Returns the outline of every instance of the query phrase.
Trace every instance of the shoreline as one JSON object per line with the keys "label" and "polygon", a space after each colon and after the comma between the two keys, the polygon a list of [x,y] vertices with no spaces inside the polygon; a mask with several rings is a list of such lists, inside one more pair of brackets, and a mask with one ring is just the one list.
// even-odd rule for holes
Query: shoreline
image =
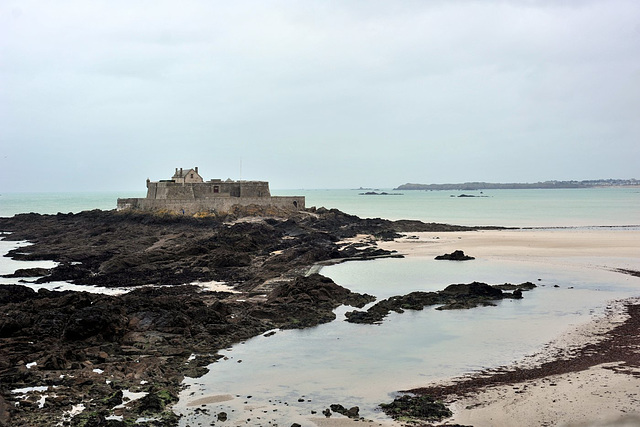
{"label": "shoreline", "polygon": [[[451,406],[453,416],[445,421],[481,427],[492,425],[507,425],[510,421],[517,420],[519,425],[528,426],[553,425],[614,425],[618,422],[632,422],[624,425],[640,425],[640,354],[638,350],[640,325],[640,298],[635,297],[616,302],[606,315],[565,333],[533,357],[537,360],[482,372],[455,380],[451,383],[410,390],[413,393],[436,396]],[[562,339],[575,340],[567,345]]]}
{"label": "shoreline", "polygon": [[[611,302],[604,315],[572,327],[531,356],[504,366],[404,391],[410,393],[430,395],[442,400],[453,411],[453,416],[433,425],[461,424],[478,427],[516,424],[525,426],[560,425],[604,425],[640,425],[640,341],[640,296]],[[468,255],[520,262],[566,263],[570,266],[598,271],[615,272],[637,278],[640,267],[640,234],[639,230],[619,229],[568,228],[564,227],[473,232],[468,234],[410,233],[405,238],[390,242],[378,242],[381,248],[398,252],[410,257],[429,257],[461,249]]]}
{"label": "shoreline", "polygon": [[[148,272],[158,275],[168,285],[186,280],[229,281],[247,296],[216,292],[203,292],[190,286],[143,288],[117,298],[83,293],[28,292],[21,287],[6,289],[7,309],[24,314],[24,324],[6,323],[12,328],[4,343],[7,350],[1,373],[14,387],[43,383],[57,388],[40,411],[31,411],[37,395],[17,398],[4,389],[0,403],[12,413],[0,413],[0,420],[15,416],[15,420],[56,416],[90,390],[94,402],[105,402],[97,418],[113,413],[110,399],[103,400],[115,392],[113,379],[119,381],[118,387],[150,393],[150,398],[125,410],[125,419],[150,407],[168,409],[177,398],[177,381],[186,375],[199,377],[214,360],[210,352],[276,328],[298,328],[331,321],[331,308],[358,296],[318,275],[304,276],[304,271],[317,262],[374,257],[389,250],[425,257],[461,248],[474,256],[530,262],[542,262],[578,254],[573,263],[581,268],[602,269],[599,259],[619,273],[638,269],[640,231],[582,230],[561,231],[489,230],[409,222],[394,223],[383,220],[363,220],[335,211],[318,210],[317,216],[301,215],[290,221],[268,219],[253,223],[227,223],[209,218],[201,220],[99,212],[50,216],[26,215],[9,220],[18,237],[34,242],[28,254],[14,253],[17,259],[50,259],[54,247],[56,260],[65,262],[49,272],[58,279],[77,277],[80,283],[119,286],[123,281],[149,281]],[[79,319],[80,324],[96,320],[94,329],[45,330],[38,315],[42,310]],[[358,245],[356,233],[367,233],[381,239],[396,236],[400,230],[421,229],[418,239],[399,238],[394,241],[368,239],[368,245]],[[85,379],[110,378],[89,390]],[[21,342],[26,339],[33,341],[27,361]],[[76,360],[68,359],[66,349],[83,354]],[[95,313],[117,313],[109,318],[95,318]],[[145,361],[146,367],[133,362],[136,356]],[[238,251],[252,251],[244,258],[238,256]],[[331,300],[325,300],[325,292],[315,292],[325,287]],[[129,252],[114,256],[111,249]],[[25,291],[18,298],[12,294],[15,290]],[[211,244],[222,239],[226,242],[224,246]],[[33,338],[42,333],[47,342]],[[165,319],[181,319],[168,325]],[[350,237],[353,244],[341,245]],[[192,252],[187,242],[199,249]],[[65,372],[65,379],[58,378],[60,372]],[[26,220],[30,227],[19,227]],[[299,291],[307,302],[302,304]],[[88,411],[82,416],[94,417]]]}
{"label": "shoreline", "polygon": [[[71,281],[77,285],[113,288],[136,287],[134,291],[116,296],[73,291],[58,292],[12,284],[0,284],[0,326],[2,349],[0,360],[0,425],[39,425],[51,420],[96,423],[118,416],[117,426],[135,422],[141,414],[153,417],[164,425],[178,425],[178,416],[170,410],[177,399],[184,377],[201,377],[215,358],[215,352],[275,329],[301,329],[332,321],[339,305],[363,306],[371,297],[354,293],[319,274],[304,276],[310,265],[324,260],[362,258],[386,254],[374,245],[342,246],[335,243],[363,232],[382,238],[397,237],[400,224],[384,219],[363,219],[333,209],[311,208],[304,212],[274,216],[268,212],[241,209],[231,215],[197,218],[158,213],[96,210],[54,215],[26,214],[0,219],[0,227],[6,240],[31,242],[27,250],[10,250],[7,257],[17,261],[55,261],[55,267],[44,269],[19,269],[7,276],[40,284]],[[416,222],[402,223],[403,230],[466,230],[470,227]],[[221,292],[183,283],[224,282],[240,293]],[[123,402],[128,391],[145,394],[145,398]],[[24,395],[11,392],[36,386]]]}
{"label": "shoreline", "polygon": [[463,250],[465,254],[479,258],[498,259],[512,261],[535,262],[556,262],[561,257],[563,262],[581,268],[588,268],[605,271],[640,270],[640,229],[553,229],[522,229],[480,230],[468,232],[420,232],[404,233],[405,237],[391,241],[378,241],[378,247],[384,250],[393,251],[405,256],[418,257],[432,257],[457,250]]}

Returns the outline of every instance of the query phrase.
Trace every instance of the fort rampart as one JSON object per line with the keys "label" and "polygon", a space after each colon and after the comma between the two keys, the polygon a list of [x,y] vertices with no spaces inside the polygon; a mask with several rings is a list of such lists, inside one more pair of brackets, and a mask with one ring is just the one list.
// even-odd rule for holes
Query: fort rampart
{"label": "fort rampart", "polygon": [[[198,173],[198,168],[190,169],[176,168],[176,173],[172,179],[153,182],[147,180],[147,198],[132,198],[118,199],[117,204],[118,210],[131,209],[156,211],[163,210],[186,214],[194,214],[200,212],[229,212],[234,205],[248,206],[249,205],[268,206],[289,210],[299,210],[305,208],[305,196],[271,196],[268,181],[237,181],[216,179],[204,182]],[[190,177],[194,182],[186,182],[186,177]]]}
{"label": "fort rampart", "polygon": [[227,212],[235,205],[249,206],[247,205],[270,206],[290,210],[297,210],[304,209],[305,205],[305,196],[272,196],[270,197],[220,197],[205,199],[162,199],[130,198],[118,199],[118,210],[129,209],[146,210],[153,211],[164,210],[193,215],[199,212]]}

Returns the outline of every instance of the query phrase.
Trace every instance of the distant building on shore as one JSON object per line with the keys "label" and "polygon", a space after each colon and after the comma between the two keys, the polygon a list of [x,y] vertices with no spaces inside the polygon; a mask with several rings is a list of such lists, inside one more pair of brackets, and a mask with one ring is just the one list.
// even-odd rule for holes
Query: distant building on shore
{"label": "distant building on shore", "polygon": [[187,214],[194,214],[200,212],[229,212],[234,205],[247,206],[251,205],[268,206],[289,210],[299,210],[305,208],[305,196],[271,196],[268,181],[239,181],[215,179],[204,181],[196,166],[195,168],[176,168],[174,175],[169,180],[151,181],[147,178],[147,198],[119,198],[117,202],[117,210],[132,209],[154,211],[163,210]]}

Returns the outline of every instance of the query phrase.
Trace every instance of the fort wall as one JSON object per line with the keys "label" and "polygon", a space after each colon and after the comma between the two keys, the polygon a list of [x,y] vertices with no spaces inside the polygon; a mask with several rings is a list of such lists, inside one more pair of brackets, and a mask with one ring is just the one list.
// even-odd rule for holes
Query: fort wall
{"label": "fort wall", "polygon": [[228,181],[215,180],[207,182],[182,184],[171,181],[147,182],[147,199],[203,199],[223,197],[270,197],[270,192],[268,182],[264,181]]}
{"label": "fort wall", "polygon": [[177,168],[172,179],[152,182],[147,178],[147,198],[136,198],[118,199],[117,204],[118,210],[128,209],[145,210],[164,210],[187,214],[194,214],[200,212],[228,212],[235,205],[246,206],[250,205],[269,206],[290,210],[299,210],[305,208],[305,196],[272,197],[269,188],[269,183],[265,181],[239,181],[214,179],[204,183],[196,167],[192,169]]}
{"label": "fort wall", "polygon": [[119,210],[130,209],[156,211],[161,210],[165,210],[192,215],[199,212],[229,212],[234,205],[248,206],[246,205],[270,206],[290,210],[300,210],[305,208],[305,196],[273,196],[271,197],[219,197],[204,199],[195,199],[191,198],[183,199],[160,199],[138,198],[130,198],[118,199],[117,204]]}

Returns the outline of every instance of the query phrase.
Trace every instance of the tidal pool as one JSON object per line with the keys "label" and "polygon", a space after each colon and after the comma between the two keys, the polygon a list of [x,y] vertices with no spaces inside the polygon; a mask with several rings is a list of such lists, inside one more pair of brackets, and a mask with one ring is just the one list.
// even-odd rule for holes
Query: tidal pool
{"label": "tidal pool", "polygon": [[359,405],[361,417],[386,423],[390,420],[376,408],[379,403],[391,401],[395,392],[484,369],[511,363],[533,353],[571,326],[580,324],[602,314],[608,301],[636,295],[640,282],[638,278],[593,268],[574,267],[557,259],[555,264],[491,260],[477,260],[467,263],[444,262],[417,257],[413,258],[350,262],[322,268],[321,273],[353,291],[370,293],[381,299],[418,290],[431,291],[442,289],[450,284],[483,281],[491,284],[533,282],[539,287],[524,293],[523,300],[506,300],[498,302],[496,307],[483,307],[467,310],[439,311],[427,306],[424,310],[390,314],[381,325],[358,325],[344,322],[344,313],[352,307],[338,307],[336,321],[309,329],[278,331],[275,335],[257,337],[220,352],[225,358],[209,366],[209,373],[197,379],[187,378],[175,411],[184,415],[181,422],[182,426],[215,423],[220,412],[227,413],[227,425],[289,425],[294,421],[308,426],[312,417],[323,417],[321,411],[335,403],[348,407]]}

